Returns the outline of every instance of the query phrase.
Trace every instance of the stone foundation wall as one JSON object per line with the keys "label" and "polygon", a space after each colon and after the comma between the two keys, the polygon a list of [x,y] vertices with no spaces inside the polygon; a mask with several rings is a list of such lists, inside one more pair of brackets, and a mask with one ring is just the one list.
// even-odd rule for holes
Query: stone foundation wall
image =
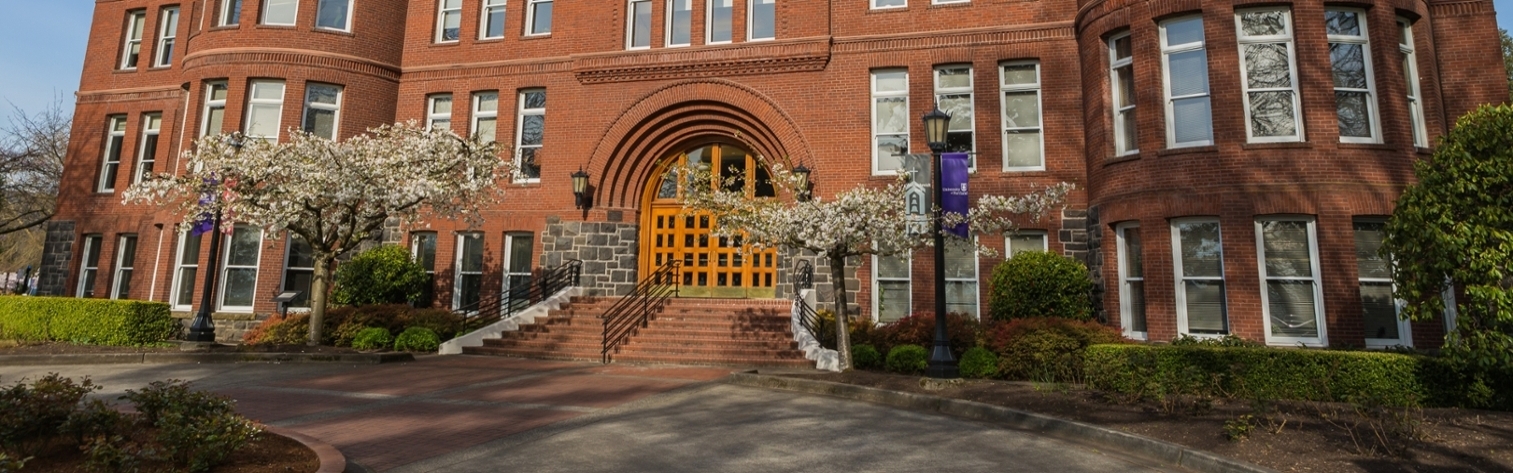
{"label": "stone foundation wall", "polygon": [[45,224],[45,237],[43,259],[40,267],[36,294],[44,296],[68,296],[67,281],[72,260],[72,248],[75,238],[75,223],[71,221],[50,221]]}
{"label": "stone foundation wall", "polygon": [[[215,328],[216,341],[221,343],[238,344],[242,343],[245,333],[260,324],[270,316],[263,315],[240,313],[213,313],[212,318]],[[187,334],[197,312],[173,312],[172,316],[182,324],[183,333]]]}
{"label": "stone foundation wall", "polygon": [[580,284],[584,289],[586,295],[623,295],[631,292],[638,280],[638,239],[639,225],[626,223],[563,221],[558,217],[547,217],[547,229],[541,238],[542,245],[541,266],[548,268],[558,266],[571,259],[584,261]]}
{"label": "stone foundation wall", "polygon": [[1065,249],[1065,256],[1073,258],[1083,263],[1089,271],[1093,284],[1091,299],[1095,316],[1099,321],[1107,322],[1107,317],[1103,309],[1103,297],[1106,287],[1102,272],[1103,268],[1102,244],[1103,232],[1100,227],[1097,208],[1083,210],[1069,209],[1062,210],[1062,228],[1059,233],[1059,238]]}

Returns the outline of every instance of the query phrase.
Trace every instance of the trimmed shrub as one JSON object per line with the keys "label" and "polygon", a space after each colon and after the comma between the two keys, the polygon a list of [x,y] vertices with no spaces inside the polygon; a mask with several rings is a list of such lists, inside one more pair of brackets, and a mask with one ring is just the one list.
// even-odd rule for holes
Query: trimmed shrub
{"label": "trimmed shrub", "polygon": [[907,374],[916,374],[921,373],[928,367],[928,352],[924,347],[916,345],[900,345],[892,348],[886,358],[886,366],[889,371]]}
{"label": "trimmed shrub", "polygon": [[261,429],[235,412],[234,401],[226,397],[208,392],[190,390],[189,382],[170,380],[166,382],[154,382],[140,391],[128,390],[122,398],[132,401],[145,422],[158,429],[155,441],[160,445],[162,457],[192,472],[202,472],[224,462],[231,453],[247,445],[261,433]]}
{"label": "trimmed shrub", "polygon": [[425,352],[436,351],[440,343],[439,338],[435,332],[428,328],[416,326],[407,328],[397,337],[395,338],[394,345],[395,350],[417,352]]}
{"label": "trimmed shrub", "polygon": [[1122,343],[1126,341],[1118,329],[1090,321],[1082,321],[1057,318],[1027,318],[992,324],[985,333],[985,347],[998,355],[1000,374],[1006,378],[1050,382],[1082,382],[1085,348],[1099,344]]}
{"label": "trimmed shrub", "polygon": [[960,375],[965,378],[992,378],[998,375],[998,358],[994,353],[983,347],[974,347],[963,353],[958,366]]}
{"label": "trimmed shrub", "polygon": [[181,324],[171,316],[167,303],[129,300],[86,299],[54,297],[0,296],[0,339],[9,339],[35,341],[62,341],[82,344],[128,346],[152,344],[177,338],[182,330]]}
{"label": "trimmed shrub", "polygon": [[1181,334],[1171,342],[1171,346],[1195,346],[1218,347],[1265,347],[1263,343],[1258,342],[1246,339],[1233,335],[1224,335],[1220,337],[1195,337],[1185,334]]}
{"label": "trimmed shrub", "polygon": [[852,345],[851,352],[853,367],[859,369],[872,369],[881,366],[883,360],[881,354],[874,346],[867,344],[861,344],[859,345]]}
{"label": "trimmed shrub", "polygon": [[357,349],[364,350],[385,349],[390,347],[393,342],[393,339],[388,330],[380,327],[370,327],[359,331],[352,341],[352,347]]}
{"label": "trimmed shrub", "polygon": [[353,339],[361,329],[369,327],[381,327],[387,329],[392,333],[400,332],[408,327],[415,326],[424,327],[432,330],[443,340],[452,339],[462,330],[463,322],[462,317],[445,309],[415,308],[399,304],[372,305],[340,307],[328,311],[326,317],[325,342],[336,346],[350,346]]}
{"label": "trimmed shrub", "polygon": [[446,340],[456,337],[463,328],[464,318],[448,310],[427,308],[423,309],[416,308],[407,310],[399,315],[394,322],[406,328],[417,327],[422,327],[432,331],[439,339]]}
{"label": "trimmed shrub", "polygon": [[1090,299],[1092,284],[1088,271],[1082,263],[1070,258],[1047,252],[1027,251],[1018,253],[994,268],[989,284],[988,314],[994,320],[1007,320],[1032,317],[1056,317],[1081,320],[1092,318],[1092,304]]}
{"label": "trimmed shrub", "polygon": [[8,451],[21,453],[23,457],[33,455],[42,447],[49,438],[57,434],[84,397],[89,393],[101,389],[87,378],[81,383],[74,383],[71,378],[62,377],[55,372],[27,384],[22,382],[0,390],[0,447]]}
{"label": "trimmed shrub", "polygon": [[264,320],[257,326],[247,331],[243,336],[243,342],[250,345],[299,345],[304,344],[308,341],[309,323],[309,314],[297,313],[285,317],[278,315],[273,315]]}
{"label": "trimmed shrub", "polygon": [[423,267],[412,259],[407,248],[397,245],[384,245],[361,253],[345,263],[340,264],[335,275],[335,288],[332,294],[332,302],[341,305],[394,304],[410,303],[419,299],[430,280]]}
{"label": "trimmed shrub", "polygon": [[[878,326],[866,321],[859,327],[854,326],[851,335],[853,344],[872,344],[882,352],[890,352],[894,346],[915,345],[926,347],[934,347],[935,319],[933,313],[915,313],[891,323]],[[953,355],[959,359],[967,349],[977,345],[978,321],[966,315],[958,313],[947,313],[947,339]]]}

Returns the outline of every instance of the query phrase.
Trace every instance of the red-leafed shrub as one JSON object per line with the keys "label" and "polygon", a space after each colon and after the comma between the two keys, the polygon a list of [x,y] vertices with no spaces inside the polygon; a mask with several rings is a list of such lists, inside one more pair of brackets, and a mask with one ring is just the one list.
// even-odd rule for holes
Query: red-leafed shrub
{"label": "red-leafed shrub", "polygon": [[1083,367],[1086,348],[1091,345],[1127,343],[1118,329],[1095,322],[1053,318],[1025,318],[991,324],[984,333],[984,345],[998,355],[1000,364],[1000,375],[1012,379],[1022,379],[1049,382],[1080,382],[1083,377]]}
{"label": "red-leafed shrub", "polygon": [[[864,323],[854,327],[851,334],[853,344],[871,344],[882,353],[889,353],[895,346],[914,345],[930,348],[934,346],[935,318],[932,313],[915,313],[891,323],[878,326],[870,323]],[[949,313],[947,317],[947,336],[952,353],[958,359],[969,349],[978,344],[978,333],[980,325],[976,319],[960,313]]]}

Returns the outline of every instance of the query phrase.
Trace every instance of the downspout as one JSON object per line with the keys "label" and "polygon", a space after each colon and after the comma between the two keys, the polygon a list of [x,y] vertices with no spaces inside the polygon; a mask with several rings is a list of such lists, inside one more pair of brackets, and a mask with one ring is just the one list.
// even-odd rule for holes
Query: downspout
{"label": "downspout", "polygon": [[[154,225],[158,232],[158,240],[156,245],[152,275],[148,297],[147,301],[155,301],[156,288],[161,260],[161,252],[163,240],[163,233],[164,223],[155,223]],[[169,298],[165,297],[165,301]]]}

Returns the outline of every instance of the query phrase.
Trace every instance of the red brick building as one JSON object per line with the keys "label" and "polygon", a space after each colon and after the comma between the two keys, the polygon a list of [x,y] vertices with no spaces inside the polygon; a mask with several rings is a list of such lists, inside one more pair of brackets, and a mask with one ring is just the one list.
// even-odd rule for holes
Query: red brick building
{"label": "red brick building", "polygon": [[[365,0],[97,0],[58,215],[50,225],[42,289],[51,294],[167,301],[182,312],[198,306],[209,247],[176,231],[177,220],[155,208],[121,205],[121,193],[145,171],[180,170],[179,153],[202,135],[233,131],[272,136],[293,127],[344,139],[379,124],[410,120],[496,138],[513,149],[521,170],[480,229],[442,220],[422,229],[395,229],[386,238],[412,246],[436,275],[434,304],[454,307],[525,280],[531,270],[581,258],[590,291],[622,293],[651,268],[660,244],[691,255],[685,282],[696,295],[785,298],[801,254],[779,253],[746,258],[701,242],[699,229],[658,227],[677,200],[660,192],[660,168],[675,159],[710,159],[745,168],[754,182],[766,171],[754,157],[809,165],[818,195],[890,180],[903,152],[927,152],[919,119],[937,99],[952,115],[951,146],[974,152],[973,194],[1018,193],[1064,180],[1078,185],[1065,211],[1016,235],[978,235],[983,243],[1003,250],[1046,249],[1082,259],[1094,273],[1103,317],[1135,337],[1155,340],[1229,333],[1278,345],[1437,345],[1445,327],[1439,323],[1398,324],[1382,260],[1374,256],[1382,221],[1437,137],[1466,110],[1506,98],[1492,2],[1484,0],[1241,1],[1159,0]],[[214,303],[223,320],[274,312],[273,294],[309,283],[309,262],[287,242],[246,229],[228,238]],[[931,257],[858,260],[850,290],[864,314],[883,320],[932,308]],[[995,258],[955,254],[948,272],[951,309],[978,313]],[[569,174],[581,169],[590,174],[592,208],[575,209]]]}

